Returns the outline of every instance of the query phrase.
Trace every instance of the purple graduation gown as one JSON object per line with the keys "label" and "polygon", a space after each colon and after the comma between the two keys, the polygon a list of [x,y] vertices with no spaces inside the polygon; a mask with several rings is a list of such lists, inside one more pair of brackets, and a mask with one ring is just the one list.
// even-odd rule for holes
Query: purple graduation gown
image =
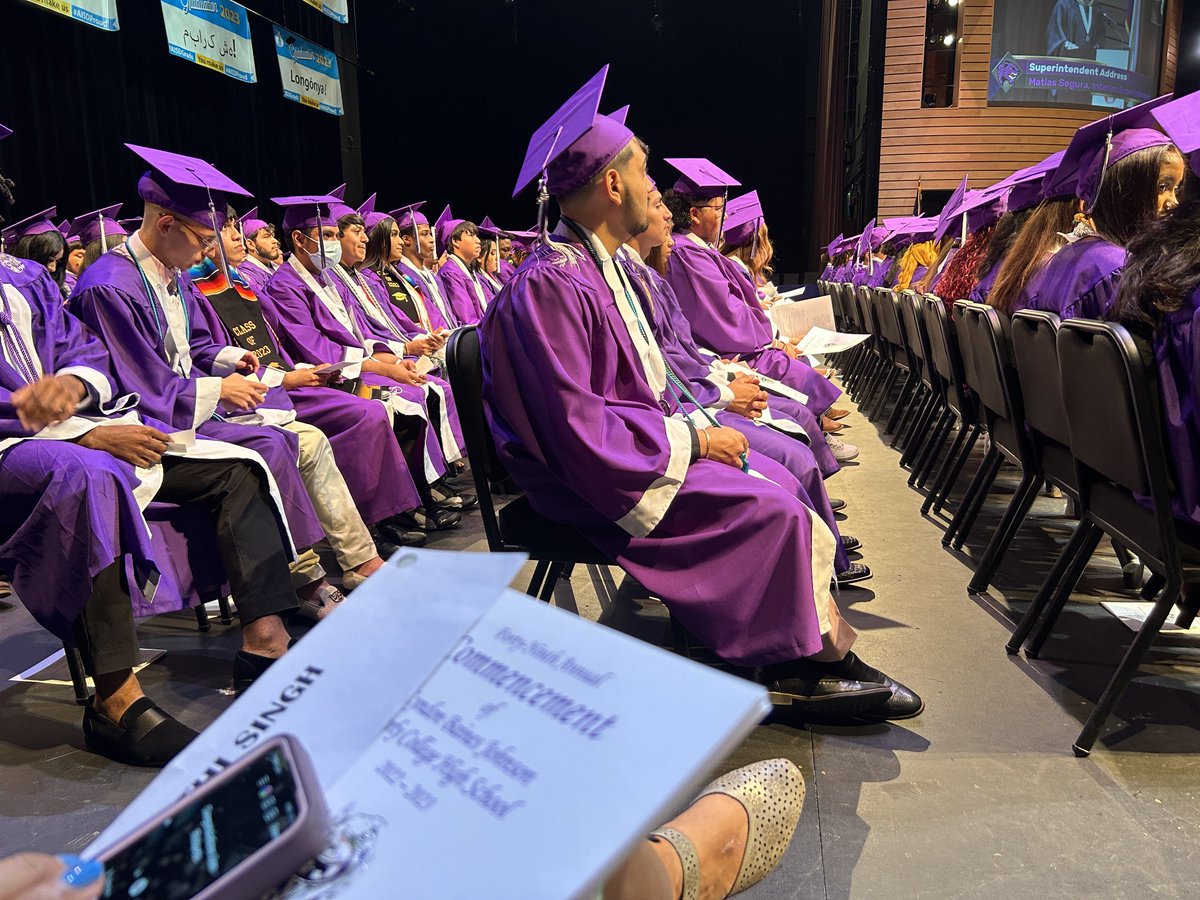
{"label": "purple graduation gown", "polygon": [[461,324],[475,324],[481,320],[484,312],[474,287],[472,277],[465,272],[456,260],[448,257],[436,273],[437,282],[445,299]]}
{"label": "purple graduation gown", "polygon": [[[334,285],[347,308],[354,311],[363,333],[380,341],[393,343],[404,342],[424,332],[422,328],[391,302],[381,279],[373,272],[366,270],[363,274],[366,289],[370,292],[367,301],[375,300],[378,312],[384,316],[388,324],[381,323],[362,303],[352,288],[347,285],[341,277],[334,275]],[[436,389],[444,415],[439,423],[439,433],[444,455],[455,461],[461,458],[466,445],[463,438],[455,400],[448,381],[431,371],[426,377],[431,390]],[[394,355],[404,357],[403,347],[394,346],[392,351],[401,350]]]}
{"label": "purple graduation gown", "polygon": [[246,259],[238,268],[237,272],[251,289],[256,296],[261,296],[265,286],[274,273],[248,255]]}
{"label": "purple graduation gown", "polygon": [[363,270],[363,275],[375,291],[377,297],[383,297],[395,308],[396,320],[401,323],[411,323],[418,333],[427,331],[422,323],[412,319],[399,305],[404,302],[411,302],[416,306],[416,301],[407,298],[418,297],[428,320],[429,330],[451,330],[452,326],[446,320],[433,298],[428,285],[410,270],[397,264],[388,268],[389,277],[394,283],[394,288],[378,273],[370,269]]}
{"label": "purple graduation gown", "polygon": [[508,260],[501,260],[499,264],[498,271],[495,276],[502,285],[506,284],[512,277],[515,273],[517,268],[513,263]]}
{"label": "purple graduation gown", "polygon": [[553,520],[574,525],[606,555],[667,603],[677,620],[728,662],[751,667],[815,654],[821,645],[818,602],[827,603],[835,540],[818,518],[786,488],[711,460],[689,463],[685,423],[663,416],[675,408],[668,395],[654,396],[611,291],[591,261],[576,249],[565,253],[554,243],[538,245],[486,314],[481,328],[486,409],[501,458],[536,510]]}
{"label": "purple graduation gown", "polygon": [[[314,293],[290,264],[284,264],[273,275],[260,299],[266,319],[279,337],[284,348],[293,360],[312,364],[335,363],[345,360],[347,351],[362,350],[364,346],[334,315],[320,298]],[[361,377],[365,384],[388,387],[407,409],[403,413],[423,420],[420,426],[425,453],[425,474],[428,481],[435,481],[446,473],[446,462],[434,430],[427,427],[430,420],[422,386],[404,385],[380,375],[364,372]],[[392,352],[386,342],[375,340],[371,352]],[[352,305],[347,308],[364,338],[363,323]],[[334,285],[336,290],[336,276],[328,275]],[[409,459],[410,471],[416,460]]]}
{"label": "purple graduation gown", "polygon": [[1196,407],[1200,394],[1200,361],[1196,355],[1200,350],[1200,289],[1196,289],[1180,310],[1163,315],[1153,340],[1155,363],[1159,381],[1160,402],[1166,429],[1167,444],[1173,463],[1172,511],[1176,517],[1200,526],[1200,410]]}
{"label": "purple graduation gown", "polygon": [[724,359],[739,355],[745,364],[805,394],[809,399],[805,405],[816,415],[824,413],[842,392],[802,359],[792,359],[784,351],[771,347],[774,330],[758,300],[756,291],[734,263],[710,248],[699,246],[688,236],[678,236],[669,258],[666,280],[671,286],[699,344]]}
{"label": "purple graduation gown", "polygon": [[295,548],[308,548],[324,536],[298,468],[298,437],[279,428],[232,424],[213,417],[201,423],[195,423],[197,378],[208,373],[223,345],[210,334],[205,316],[195,303],[185,275],[180,276],[182,298],[191,324],[190,342],[193,366],[190,378],[175,371],[165,357],[163,341],[141,277],[133,261],[118,252],[106,252],[82,274],[70,301],[70,310],[100,337],[112,356],[114,373],[122,389],[139,393],[141,410],[168,425],[170,431],[196,428],[197,434],[253,450],[263,458],[278,484]]}
{"label": "purple graduation gown", "polygon": [[[319,429],[328,439],[338,468],[345,480],[360,515],[365,523],[373,524],[422,505],[420,497],[394,435],[386,408],[380,403],[329,387],[302,387],[289,391],[280,385],[269,390],[263,406],[278,409],[294,409],[298,419]],[[208,330],[220,341],[233,345],[237,343],[207,298],[193,285],[189,285],[194,300],[205,317]],[[289,370],[296,367],[273,333],[274,349]],[[234,274],[241,276],[240,267]]]}
{"label": "purple graduation gown", "polygon": [[[23,440],[0,450],[0,559],[12,580],[15,592],[38,623],[61,639],[73,643],[72,630],[91,594],[94,577],[118,560],[126,560],[131,592],[137,594],[158,570],[148,529],[134,494],[139,482],[133,466],[103,451],[87,449],[69,441],[48,438],[49,428],[42,439]],[[0,284],[12,287],[30,304],[34,345],[25,349],[39,360],[43,374],[65,374],[69,368],[88,369],[107,382],[110,395],[116,394],[111,380],[108,355],[101,343],[63,310],[61,292],[47,270],[39,264],[0,254]],[[0,352],[0,441],[30,438],[11,403],[12,393],[30,382]],[[81,413],[92,418],[106,417],[108,403]],[[0,328],[0,339],[13,351],[7,329]],[[160,423],[144,419],[144,423],[161,428]]]}
{"label": "purple graduation gown", "polygon": [[1018,299],[1015,310],[1028,308],[1056,313],[1063,319],[1076,318],[1103,319],[1107,313],[1118,291],[1120,276],[1126,260],[1126,249],[1094,236],[1089,236],[1068,244],[1061,248],[1030,281]]}
{"label": "purple graduation gown", "polygon": [[989,295],[998,277],[1003,260],[1001,259],[977,282],[970,293],[969,300],[976,303],[987,304]]}
{"label": "purple graduation gown", "polygon": [[[712,414],[720,425],[733,428],[746,436],[751,450],[781,464],[796,480],[800,489],[797,497],[817,514],[839,540],[835,560],[836,571],[841,572],[849,568],[850,562],[847,552],[841,546],[840,535],[824,484],[822,472],[812,451],[805,443],[764,424],[758,424],[734,412],[721,410]],[[720,397],[719,389],[708,377],[710,370],[697,364],[697,359],[684,347],[668,312],[670,303],[674,302],[670,286],[652,269],[634,260],[627,254],[621,254],[621,262],[639,293],[639,298],[658,344],[667,362],[703,407],[712,407]],[[822,440],[819,445],[832,457],[827,444]],[[688,405],[684,408],[690,413],[695,408]]]}

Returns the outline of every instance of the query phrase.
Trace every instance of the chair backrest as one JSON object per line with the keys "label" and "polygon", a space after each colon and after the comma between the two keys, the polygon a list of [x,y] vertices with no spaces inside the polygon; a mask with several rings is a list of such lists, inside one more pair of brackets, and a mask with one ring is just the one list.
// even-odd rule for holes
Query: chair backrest
{"label": "chair backrest", "polygon": [[1013,355],[1024,402],[1025,419],[1029,426],[1043,438],[1068,447],[1070,441],[1060,379],[1057,340],[1060,318],[1053,313],[1035,310],[1021,310],[1011,318],[1011,336]]}
{"label": "chair backrest", "polygon": [[926,330],[928,335],[932,366],[944,384],[947,404],[959,417],[971,422],[975,421],[975,407],[971,399],[964,391],[965,377],[958,336],[951,322],[944,303],[941,299],[927,294],[923,299],[924,306],[923,310]]}
{"label": "chair backrest", "polygon": [[835,283],[835,287],[839,295],[841,305],[848,329],[855,333],[863,333],[863,324],[859,314],[853,286],[845,283]]}
{"label": "chair backrest", "polygon": [[897,295],[901,318],[904,329],[907,349],[915,369],[927,387],[933,387],[932,378],[929,339],[924,320],[922,302],[914,291],[906,290]]}
{"label": "chair backrest", "polygon": [[[1118,324],[1073,318],[1060,324],[1057,339],[1060,375],[1072,452],[1075,458],[1081,506],[1085,513],[1115,511],[1121,515],[1121,524],[1106,519],[1130,550],[1145,558],[1157,558],[1171,568],[1179,567],[1179,551],[1170,500],[1169,463],[1164,444],[1162,422],[1148,366],[1130,333]],[[1155,521],[1157,535],[1150,534],[1146,519]],[[1136,501],[1136,497],[1148,498],[1149,505]]]}
{"label": "chair backrest", "polygon": [[482,394],[483,378],[479,336],[477,326],[471,325],[454,330],[447,345],[446,367],[455,401],[478,498],[486,537],[490,548],[495,553],[504,549],[491,492],[493,483],[497,485],[511,480],[498,455],[485,414]]}
{"label": "chair backrest", "polygon": [[903,335],[897,312],[895,294],[890,288],[877,288],[874,292],[874,301],[879,321],[881,336],[896,348],[903,348]]}
{"label": "chair backrest", "polygon": [[967,383],[982,406],[991,438],[996,446],[1021,462],[1023,466],[1035,465],[1031,441],[1025,426],[1023,399],[1017,375],[1011,363],[1011,355],[999,311],[992,307],[967,301],[957,301],[954,306],[956,323],[968,346],[972,364],[965,372]]}

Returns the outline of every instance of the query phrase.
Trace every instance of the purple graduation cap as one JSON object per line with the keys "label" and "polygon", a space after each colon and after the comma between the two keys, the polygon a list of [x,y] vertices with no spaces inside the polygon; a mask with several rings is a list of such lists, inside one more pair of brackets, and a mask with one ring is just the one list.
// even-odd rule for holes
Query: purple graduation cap
{"label": "purple graduation cap", "polygon": [[107,237],[125,237],[129,232],[118,223],[117,218],[122,207],[121,202],[113,205],[79,216],[72,220],[68,234],[68,240],[75,239],[85,247],[101,237],[105,237],[105,249],[108,249]]}
{"label": "purple graduation cap", "polygon": [[1007,207],[1009,212],[1019,212],[1038,205],[1043,198],[1042,189],[1047,179],[1060,164],[1065,154],[1065,150],[1052,154],[1042,161],[1015,173],[1008,179],[1012,184],[1012,189],[1009,195]]}
{"label": "purple graduation cap", "polygon": [[[573,95],[532,135],[513,190],[514,197],[536,178],[543,175],[548,179],[548,168],[555,159],[591,130],[598,115],[599,104],[609,66],[605,65]],[[607,119],[612,126],[623,127],[613,120]]]}
{"label": "purple graduation cap", "polygon": [[528,230],[524,231],[508,231],[504,233],[512,240],[514,245],[519,247],[527,252],[531,251],[534,246],[540,238],[539,232],[535,230]]}
{"label": "purple graduation cap", "polygon": [[1191,167],[1196,174],[1200,176],[1200,155],[1195,152],[1200,149],[1200,92],[1194,92],[1157,107],[1151,112],[1154,118],[1182,153],[1191,155]]}
{"label": "purple graduation cap", "polygon": [[12,129],[0,124],[0,141],[8,137],[13,133]]}
{"label": "purple graduation cap", "polygon": [[271,198],[273,202],[285,210],[282,222],[283,231],[289,235],[295,230],[306,231],[316,228],[336,227],[336,217],[332,215],[331,209],[340,203],[337,197],[330,194],[323,195],[299,195]]}
{"label": "purple graduation cap", "polygon": [[[69,236],[70,232],[71,222],[69,219],[64,219],[57,227],[57,229],[67,242],[69,245],[72,241]],[[78,243],[77,238],[74,243]]]}
{"label": "purple graduation cap", "polygon": [[441,252],[448,251],[450,237],[456,227],[466,220],[459,218],[454,218],[449,204],[447,204],[443,211],[439,216],[434,225],[434,229],[437,246],[441,248]]}
{"label": "purple graduation cap", "polygon": [[1107,149],[1115,134],[1126,130],[1152,127],[1155,123],[1152,114],[1153,110],[1169,101],[1171,95],[1166,95],[1090,123],[1077,129],[1059,164],[1043,185],[1043,197],[1047,199],[1066,196],[1080,196],[1079,183],[1084,173],[1096,159],[1099,153],[1100,164],[1097,170],[1096,191],[1109,164],[1115,160],[1107,159]]}
{"label": "purple graduation cap", "polygon": [[393,210],[388,214],[395,220],[399,231],[410,230],[415,244],[419,244],[419,234],[418,229],[420,225],[429,225],[427,217],[418,210],[425,205],[426,201],[419,201]]}
{"label": "purple graduation cap", "polygon": [[386,219],[391,218],[389,214],[376,211],[375,207],[377,199],[377,193],[372,193],[357,210],[358,214],[363,217],[365,227],[368,231],[372,230]]}
{"label": "purple graduation cap", "polygon": [[935,232],[935,239],[940,241],[949,228],[950,224],[954,223],[957,210],[967,192],[968,177],[964,176],[962,181],[958,187],[953,193],[939,215]]}
{"label": "purple graduation cap", "polygon": [[840,252],[840,246],[845,238],[844,233],[840,233],[827,247],[827,255],[831,258]]}
{"label": "purple graduation cap", "polygon": [[1106,137],[1086,167],[1081,170],[1076,188],[1076,196],[1084,201],[1086,210],[1090,211],[1098,198],[1104,178],[1109,168],[1129,156],[1142,150],[1170,145],[1171,139],[1155,128],[1131,128]]}
{"label": "purple graduation cap", "polygon": [[[756,189],[728,201],[725,211],[724,228],[724,239],[726,247],[739,247],[751,241],[756,245],[759,231],[764,217],[763,211]],[[757,251],[755,246],[752,252]]]}
{"label": "purple graduation cap", "polygon": [[630,107],[628,104],[606,115],[607,117],[621,125],[625,125]]}
{"label": "purple graduation cap", "polygon": [[136,231],[141,225],[143,221],[142,215],[118,220],[118,224],[124,229],[130,233]]}
{"label": "purple graduation cap", "polygon": [[249,192],[205,161],[180,154],[126,143],[127,147],[152,167],[138,182],[138,193],[142,200],[185,218],[210,225],[219,232],[225,221],[225,208],[229,204],[228,195],[251,196]]}
{"label": "purple graduation cap", "polygon": [[243,215],[239,220],[241,230],[244,237],[250,238],[260,230],[271,227],[267,222],[258,217],[258,207],[256,206]]}
{"label": "purple graduation cap", "polygon": [[344,201],[345,197],[345,192],[347,188],[347,183],[343,183],[328,193],[328,196],[332,197],[338,200]]}
{"label": "purple graduation cap", "polygon": [[0,235],[0,241],[7,247],[23,237],[59,230],[50,219],[58,214],[54,206],[7,226]]}
{"label": "purple graduation cap", "polygon": [[740,182],[705,158],[668,158],[663,161],[680,171],[681,176],[672,187],[676,191],[685,195],[702,199],[709,199],[726,195],[729,188],[740,186]]}

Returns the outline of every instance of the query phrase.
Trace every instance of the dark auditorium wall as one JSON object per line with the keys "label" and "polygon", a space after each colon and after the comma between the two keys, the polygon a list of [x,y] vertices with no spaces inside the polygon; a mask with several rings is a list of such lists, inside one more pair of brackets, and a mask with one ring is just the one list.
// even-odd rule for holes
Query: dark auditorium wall
{"label": "dark auditorium wall", "polygon": [[[1100,111],[986,106],[991,49],[993,4],[988,0],[964,0],[958,81],[959,104],[952,108],[923,108],[921,102],[926,0],[889,0],[885,61],[882,141],[880,157],[879,215],[903,215],[911,212],[919,177],[925,191],[953,190],[967,173],[971,187],[983,187],[1066,146],[1076,128],[1103,115]],[[1197,0],[1169,0],[1161,84],[1164,94],[1173,89],[1178,55],[1181,6]]]}

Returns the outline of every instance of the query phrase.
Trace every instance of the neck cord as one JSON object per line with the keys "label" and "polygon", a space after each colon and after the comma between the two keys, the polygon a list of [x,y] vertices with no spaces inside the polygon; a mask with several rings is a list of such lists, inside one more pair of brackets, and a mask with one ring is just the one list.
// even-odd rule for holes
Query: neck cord
{"label": "neck cord", "polygon": [[[165,329],[159,314],[159,305],[156,294],[152,287],[144,270],[132,248],[128,238],[124,243],[125,248],[131,260],[134,264],[140,276],[150,304],[151,312],[155,322],[164,354],[168,353],[165,346]],[[180,296],[185,322],[185,336],[190,342],[191,324],[187,305]],[[165,309],[162,317],[165,318]]]}
{"label": "neck cord", "polygon": [[29,384],[33,384],[38,381],[37,368],[13,319],[9,298],[6,291],[0,290],[0,294],[3,298],[3,310],[0,314],[0,324],[3,328],[8,341],[14,349],[13,356],[19,374]]}

